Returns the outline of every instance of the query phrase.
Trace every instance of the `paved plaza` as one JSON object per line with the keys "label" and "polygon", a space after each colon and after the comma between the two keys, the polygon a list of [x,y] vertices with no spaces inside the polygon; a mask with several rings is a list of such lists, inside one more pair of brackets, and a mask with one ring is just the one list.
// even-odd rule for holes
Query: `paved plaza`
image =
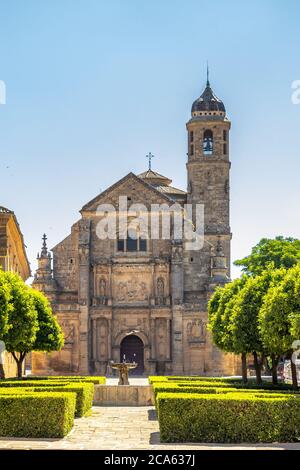
{"label": "paved plaza", "polygon": [[4,438],[0,439],[0,449],[27,449],[84,450],[180,450],[239,449],[300,449],[300,444],[244,445],[192,444],[160,444],[159,427],[154,407],[93,407],[91,415],[87,417],[76,419],[74,427],[70,434],[66,437],[62,439],[28,439]]}

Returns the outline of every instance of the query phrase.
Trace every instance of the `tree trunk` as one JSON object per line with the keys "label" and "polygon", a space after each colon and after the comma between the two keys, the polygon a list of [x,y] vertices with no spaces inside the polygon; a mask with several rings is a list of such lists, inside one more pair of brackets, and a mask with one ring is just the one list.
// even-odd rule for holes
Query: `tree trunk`
{"label": "tree trunk", "polygon": [[272,354],[271,356],[272,364],[272,382],[274,385],[278,385],[278,375],[277,371],[279,359],[280,358],[275,355],[276,354]]}
{"label": "tree trunk", "polygon": [[25,352],[20,352],[18,357],[15,352],[12,352],[12,356],[13,356],[17,364],[17,377],[20,379],[22,379],[23,375],[23,364],[26,354]]}
{"label": "tree trunk", "polygon": [[263,363],[266,373],[266,375],[271,375],[272,373],[272,369],[269,364],[268,359],[268,357],[264,355]]}
{"label": "tree trunk", "polygon": [[248,380],[247,377],[247,357],[246,353],[242,353],[241,357],[242,361],[242,380],[244,384],[246,384]]}
{"label": "tree trunk", "polygon": [[0,362],[0,379],[5,379],[5,373],[3,364]]}
{"label": "tree trunk", "polygon": [[293,390],[298,390],[298,386],[297,373],[296,365],[292,359],[291,360],[291,366],[292,380],[292,384]]}
{"label": "tree trunk", "polygon": [[256,375],[256,381],[258,385],[260,385],[262,384],[262,380],[261,373],[262,363],[260,362],[256,351],[254,351],[253,354],[254,360],[254,364]]}

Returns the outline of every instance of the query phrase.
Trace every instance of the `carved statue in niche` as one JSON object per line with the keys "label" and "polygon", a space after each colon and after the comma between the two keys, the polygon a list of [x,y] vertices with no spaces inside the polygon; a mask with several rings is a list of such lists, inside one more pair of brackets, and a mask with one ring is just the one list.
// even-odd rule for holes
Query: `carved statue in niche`
{"label": "carved statue in niche", "polygon": [[201,319],[197,319],[199,320],[194,320],[188,323],[187,328],[187,333],[189,342],[193,342],[204,343],[206,340],[206,330],[207,324]]}
{"label": "carved statue in niche", "polygon": [[101,278],[99,284],[99,291],[100,297],[105,297],[106,295],[106,280],[103,278]]}
{"label": "carved statue in niche", "polygon": [[163,304],[164,300],[165,292],[164,280],[161,278],[160,277],[157,281],[157,298],[158,304]]}
{"label": "carved statue in niche", "polygon": [[107,293],[107,284],[105,279],[103,278],[101,278],[99,282],[99,286],[98,290],[101,304],[105,304],[106,303]]}
{"label": "carved statue in niche", "polygon": [[164,280],[161,278],[160,277],[157,281],[157,293],[158,297],[164,297]]}

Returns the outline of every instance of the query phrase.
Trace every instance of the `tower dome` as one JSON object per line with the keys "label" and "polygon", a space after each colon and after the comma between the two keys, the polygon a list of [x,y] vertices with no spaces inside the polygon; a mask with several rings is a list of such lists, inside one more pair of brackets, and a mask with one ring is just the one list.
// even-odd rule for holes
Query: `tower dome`
{"label": "tower dome", "polygon": [[225,106],[221,99],[216,96],[211,87],[208,78],[207,80],[206,86],[200,97],[196,99],[193,103],[191,111],[192,116],[215,115],[221,116],[225,116],[226,112]]}

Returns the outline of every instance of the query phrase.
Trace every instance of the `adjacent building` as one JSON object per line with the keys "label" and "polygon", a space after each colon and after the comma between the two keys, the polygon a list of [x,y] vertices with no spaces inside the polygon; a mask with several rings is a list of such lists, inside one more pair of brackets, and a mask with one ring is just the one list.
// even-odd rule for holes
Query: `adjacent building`
{"label": "adjacent building", "polygon": [[[26,253],[26,249],[22,233],[16,217],[13,211],[1,206],[0,207],[0,267],[5,271],[10,271],[19,274],[25,282],[30,276],[30,268]],[[4,368],[6,377],[15,376],[16,374],[16,369],[15,362],[11,355],[7,353],[4,353]]]}

